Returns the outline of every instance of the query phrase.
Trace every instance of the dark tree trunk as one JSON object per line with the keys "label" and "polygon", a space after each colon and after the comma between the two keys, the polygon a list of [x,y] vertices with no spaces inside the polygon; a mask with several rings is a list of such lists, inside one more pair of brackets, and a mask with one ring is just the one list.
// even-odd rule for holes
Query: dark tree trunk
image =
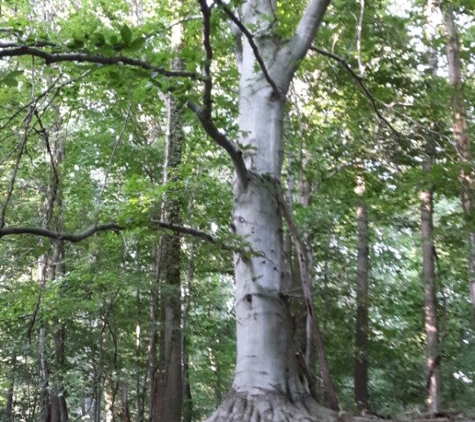
{"label": "dark tree trunk", "polygon": [[[356,209],[357,233],[357,263],[356,286],[356,306],[355,345],[354,386],[354,393],[357,410],[362,414],[366,413],[370,411],[369,403],[368,384],[368,342],[369,320],[369,298],[368,294],[370,263],[369,260],[369,247],[367,207],[362,197]],[[357,185],[357,192],[361,190],[360,195],[364,194],[364,180],[360,178]]]}
{"label": "dark tree trunk", "polygon": [[[189,363],[188,350],[189,344],[187,333],[188,316],[190,303],[191,288],[194,269],[194,244],[193,241],[188,245],[189,255],[186,271],[185,282],[185,290],[186,292],[184,300],[183,315],[183,330],[182,334],[183,336],[182,343],[183,351],[182,353],[183,359],[183,422],[191,422],[193,415],[193,405],[190,380],[189,377]],[[189,204],[189,210],[193,209],[192,197]]]}
{"label": "dark tree trunk", "polygon": [[461,169],[459,173],[461,205],[467,222],[468,234],[468,277],[469,293],[475,317],[475,230],[473,222],[474,209],[475,205],[474,190],[474,172],[471,160],[472,159],[469,139],[461,69],[462,68],[460,54],[458,35],[452,8],[450,4],[444,4],[442,11],[443,15],[446,40],[446,53],[448,65],[449,81],[452,87],[452,100],[451,98],[453,136],[458,149],[458,153]]}
{"label": "dark tree trunk", "polygon": [[[161,325],[159,347],[159,358],[157,367],[153,406],[151,416],[151,422],[181,422],[183,396],[182,345],[181,315],[182,311],[181,288],[181,236],[176,233],[163,237],[163,252],[160,263],[163,273],[163,282],[160,283]],[[183,138],[181,105],[169,94],[166,99],[168,114],[167,143],[164,184],[177,181],[179,166],[181,162]],[[183,208],[182,194],[178,187],[168,191],[164,203],[162,215],[165,220],[173,224],[180,225]],[[177,69],[182,65],[178,62],[172,64],[172,68]]]}
{"label": "dark tree trunk", "polygon": [[[435,144],[430,134],[426,141],[425,154],[422,165],[423,175],[422,188],[420,192],[421,220],[422,273],[422,277],[424,292],[424,319],[426,339],[426,393],[428,410],[429,414],[435,414],[439,411],[441,382],[439,362],[439,335],[438,310],[436,295],[435,249],[433,238],[433,202],[434,186],[430,180],[430,176],[435,153]],[[428,0],[426,7],[427,23],[426,36],[429,46],[430,77],[436,77],[438,64],[437,53],[432,46],[435,41],[437,26],[435,17],[436,13],[434,0]]]}
{"label": "dark tree trunk", "polygon": [[126,382],[122,380],[119,385],[120,391],[120,401],[121,405],[120,414],[120,421],[123,422],[131,422],[131,418],[128,400],[128,395],[127,386]]}
{"label": "dark tree trunk", "polygon": [[[426,338],[427,396],[428,411],[433,414],[437,413],[439,409],[440,395],[440,377],[438,363],[438,330],[435,273],[434,246],[433,241],[433,188],[431,184],[420,192],[421,210],[422,263],[423,269],[422,275],[424,288],[424,315]],[[431,169],[432,154],[430,150],[433,150],[430,139],[428,142],[428,152],[423,164],[423,170],[425,174],[429,173]]]}
{"label": "dark tree trunk", "polygon": [[5,407],[2,415],[0,411],[0,416],[4,417],[5,422],[13,422],[13,418],[14,416],[13,411],[14,393],[15,379],[16,357],[15,352],[12,356],[10,366],[10,370],[8,382],[8,386],[5,399]]}

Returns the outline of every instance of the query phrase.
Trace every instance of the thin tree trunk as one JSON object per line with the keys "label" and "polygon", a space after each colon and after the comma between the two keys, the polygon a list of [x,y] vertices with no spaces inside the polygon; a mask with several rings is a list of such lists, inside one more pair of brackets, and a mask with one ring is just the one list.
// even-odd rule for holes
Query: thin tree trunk
{"label": "thin tree trunk", "polygon": [[362,196],[364,195],[365,185],[363,177],[358,177],[355,191],[360,196],[359,203],[356,208],[357,236],[357,262],[356,285],[356,305],[355,344],[354,389],[354,396],[357,409],[360,414],[364,414],[370,412],[368,386],[368,345],[369,323],[369,298],[368,294],[370,266],[369,257],[369,249],[368,222],[367,207]]}
{"label": "thin tree trunk", "polygon": [[[299,309],[304,316],[303,320],[299,321],[299,326],[296,333],[303,329],[305,333],[303,351],[304,351],[303,360],[299,357],[299,365],[307,381],[312,397],[317,398],[317,389],[314,375],[312,369],[312,363],[316,355],[323,388],[323,402],[334,410],[338,410],[339,406],[337,397],[327,361],[323,338],[319,324],[313,311],[313,305],[309,307],[309,302],[313,303],[314,299],[313,295],[312,278],[310,272],[313,259],[311,251],[305,247],[309,242],[307,233],[303,233],[303,242],[301,242],[291,215],[292,189],[293,181],[291,178],[292,186],[289,182],[288,207],[283,207],[284,218],[289,226],[291,235],[288,237],[293,239],[297,257],[297,268],[292,268],[292,272],[298,275],[292,278],[294,283],[298,282],[302,287],[304,292],[304,302],[299,304]],[[304,174],[304,167],[308,164],[309,158],[304,149],[304,144],[302,140],[300,147],[299,165],[298,169],[297,198],[299,204],[305,208],[309,206],[311,195],[311,184]],[[298,100],[295,105],[299,122],[299,132],[303,140],[305,128],[301,120]],[[291,252],[291,247],[286,248]]]}
{"label": "thin tree trunk", "polygon": [[[183,422],[191,422],[193,414],[193,405],[190,381],[189,376],[189,359],[188,350],[189,344],[187,333],[187,328],[191,291],[192,282],[194,270],[194,244],[192,240],[188,248],[189,254],[185,278],[185,291],[186,291],[184,299],[183,316],[183,329],[182,333],[183,337],[182,344],[183,350],[182,354],[183,358]],[[193,198],[190,198],[189,210],[193,209]]]}
{"label": "thin tree trunk", "polygon": [[[426,338],[427,396],[428,411],[432,414],[438,413],[440,402],[440,374],[438,358],[438,332],[437,309],[435,279],[434,247],[433,242],[433,186],[428,186],[420,192],[421,210],[422,263],[423,268],[424,302],[424,315]],[[423,170],[425,174],[429,173],[431,168],[432,152],[429,150],[423,164]],[[433,149],[430,140],[428,140],[428,150]]]}
{"label": "thin tree trunk", "polygon": [[10,372],[8,378],[8,386],[5,399],[5,409],[4,407],[3,416],[0,412],[0,416],[4,418],[5,422],[13,422],[14,415],[13,413],[14,393],[15,379],[16,359],[16,355],[17,354],[13,353],[11,358],[10,367]]}
{"label": "thin tree trunk", "polygon": [[[135,336],[135,357],[136,361],[135,376],[135,396],[136,418],[136,422],[144,422],[144,397],[142,394],[142,381],[146,384],[148,380],[147,378],[148,368],[145,372],[145,376],[142,376],[142,369],[140,364],[143,351],[142,348],[141,325],[141,310],[142,306],[140,286],[138,282],[136,289],[136,318],[135,325],[136,329]],[[140,273],[140,252],[138,247],[137,250],[137,272]]]}
{"label": "thin tree trunk", "polygon": [[[55,329],[53,333],[54,349],[54,355],[52,365],[55,376],[55,381],[52,387],[52,418],[51,422],[68,422],[69,418],[66,398],[66,394],[63,383],[63,374],[65,370],[65,355],[66,327],[62,322],[55,319]],[[55,244],[49,272],[49,279],[54,280],[59,276],[64,273],[64,242],[58,239]],[[59,220],[58,226],[58,230],[62,230],[62,225]],[[62,201],[58,200],[58,208],[60,209]]]}
{"label": "thin tree trunk", "polygon": [[121,402],[120,418],[121,422],[131,422],[130,409],[129,410],[128,396],[127,385],[125,381],[121,380],[119,384],[120,392],[120,404]]}
{"label": "thin tree trunk", "polygon": [[[424,180],[422,189],[420,193],[421,217],[422,276],[424,291],[424,318],[426,338],[426,363],[427,377],[426,381],[427,403],[429,414],[436,414],[439,410],[441,381],[439,359],[439,327],[437,311],[435,257],[434,252],[435,248],[433,238],[433,202],[434,186],[429,181],[435,150],[434,140],[429,136],[426,141],[425,154],[422,166]],[[435,21],[435,7],[434,0],[428,0],[426,7],[427,22],[426,27],[426,38],[430,46],[435,40],[437,28]],[[431,77],[436,77],[438,64],[437,53],[433,47],[429,47],[429,61]]]}
{"label": "thin tree trunk", "polygon": [[[160,343],[156,388],[151,415],[151,422],[181,422],[183,396],[182,343],[181,315],[182,311],[181,286],[181,236],[177,233],[163,237],[163,253],[161,263],[163,270],[163,281],[160,285],[161,320]],[[168,116],[164,184],[177,179],[182,156],[183,133],[181,104],[169,94],[166,98]],[[182,194],[179,188],[174,188],[164,200],[162,217],[171,224],[180,225],[183,208]],[[177,58],[171,65],[171,69],[181,69],[182,65]]]}
{"label": "thin tree trunk", "polygon": [[40,416],[40,422],[51,422],[51,404],[49,390],[49,376],[46,358],[46,329],[42,326],[39,331],[39,338],[38,343],[39,355],[40,377]]}
{"label": "thin tree trunk", "polygon": [[158,388],[157,385],[158,375],[158,363],[157,354],[159,319],[159,298],[158,285],[161,275],[162,238],[160,238],[157,245],[153,249],[152,257],[153,263],[153,269],[154,281],[151,287],[150,296],[150,321],[149,336],[148,359],[148,369],[149,393],[148,397],[149,421],[152,422],[153,413],[157,405],[156,403],[157,399],[156,396]]}
{"label": "thin tree trunk", "polygon": [[461,165],[461,169],[459,175],[461,204],[467,222],[468,234],[468,277],[469,293],[475,317],[475,230],[472,223],[475,204],[474,197],[474,172],[471,160],[472,158],[469,139],[462,79],[460,51],[458,36],[452,8],[450,4],[444,4],[442,8],[446,41],[446,53],[448,65],[449,81],[452,87],[452,99],[451,103],[452,113],[452,123],[453,135],[458,151],[459,161]]}
{"label": "thin tree trunk", "polygon": [[[181,422],[182,392],[182,355],[181,308],[181,239],[179,234],[166,235],[163,240],[164,248],[162,260],[164,281],[161,291],[161,330],[157,390],[158,405],[154,412],[152,421],[163,422]],[[182,135],[179,105],[169,96],[169,111],[168,158],[169,171],[176,171],[181,161]],[[168,222],[179,225],[181,221],[182,200],[179,192],[173,192],[165,201],[165,217]]]}
{"label": "thin tree trunk", "polygon": [[[41,383],[42,385],[40,418],[41,422],[67,422],[67,410],[64,395],[60,402],[57,395],[58,385],[50,385],[50,371],[58,369],[56,364],[64,358],[64,343],[57,341],[58,337],[56,331],[54,335],[56,348],[53,362],[48,362],[47,355],[47,327],[41,327],[39,334],[39,358]],[[51,167],[50,183],[47,188],[47,194],[44,207],[43,227],[49,228],[53,226],[58,230],[62,229],[61,212],[61,194],[59,185],[58,164],[62,162],[64,157],[64,146],[62,141],[57,139],[52,140],[49,133],[43,125],[41,120],[37,114],[38,122],[42,129],[42,135],[47,146],[47,152]],[[47,282],[55,279],[58,273],[62,273],[62,262],[64,258],[63,242],[59,239],[53,243],[53,250],[50,257],[46,253],[39,258],[39,273],[40,295]],[[61,408],[66,412],[64,415],[65,419],[61,419]]]}

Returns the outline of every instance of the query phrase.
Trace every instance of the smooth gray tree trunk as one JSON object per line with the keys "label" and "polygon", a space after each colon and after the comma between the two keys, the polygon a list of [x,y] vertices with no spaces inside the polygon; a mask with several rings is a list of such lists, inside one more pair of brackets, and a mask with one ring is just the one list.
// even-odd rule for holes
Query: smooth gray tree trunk
{"label": "smooth gray tree trunk", "polygon": [[239,14],[241,23],[247,28],[252,28],[253,36],[252,41],[244,34],[237,45],[237,59],[240,72],[239,95],[239,138],[236,144],[242,148],[245,170],[239,164],[239,158],[233,157],[236,173],[231,227],[235,233],[248,241],[253,254],[236,253],[234,257],[236,296],[237,359],[235,376],[231,392],[214,414],[209,417],[208,422],[289,421],[314,421],[334,418],[336,414],[319,406],[299,378],[289,311],[291,281],[283,258],[283,227],[281,209],[278,199],[283,157],[283,123],[287,91],[296,69],[312,43],[329,1],[310,0],[292,39],[283,41],[274,32],[272,18],[275,12],[276,2],[271,0],[248,0],[242,2]]}

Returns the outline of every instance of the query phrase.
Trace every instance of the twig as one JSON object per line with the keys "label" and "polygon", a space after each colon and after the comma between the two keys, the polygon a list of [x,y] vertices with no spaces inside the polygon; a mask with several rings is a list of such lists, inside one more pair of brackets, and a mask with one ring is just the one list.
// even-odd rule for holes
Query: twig
{"label": "twig", "polygon": [[28,137],[29,130],[29,126],[36,108],[35,109],[35,105],[31,105],[26,117],[23,122],[25,126],[24,132],[22,136],[22,140],[20,144],[12,175],[10,179],[8,187],[6,196],[2,206],[0,217],[0,228],[3,228],[5,224],[5,217],[7,208],[13,192],[17,174],[22,156],[25,148]]}
{"label": "twig", "polygon": [[378,108],[376,104],[376,100],[366,87],[362,80],[362,78],[357,75],[343,58],[325,50],[315,47],[310,47],[310,50],[314,51],[325,56],[333,59],[340,63],[351,76],[355,79],[365,95],[370,101],[373,109],[377,115],[388,127],[398,138],[401,135],[381,113]]}
{"label": "twig", "polygon": [[59,177],[56,166],[55,159],[52,152],[51,146],[49,140],[49,135],[46,129],[43,124],[40,116],[37,110],[35,109],[34,113],[40,126],[40,131],[36,130],[38,134],[42,137],[45,142],[46,147],[50,160],[53,171],[54,177],[54,186],[58,186],[59,182]]}
{"label": "twig", "polygon": [[121,131],[117,138],[110,155],[108,165],[105,171],[104,179],[98,199],[98,203],[96,211],[96,222],[98,219],[101,205],[103,200],[103,196],[105,191],[106,185],[113,159],[118,146],[122,138],[128,123],[131,114],[132,102],[128,106],[127,112],[124,123],[123,123]]}
{"label": "twig", "polygon": [[0,127],[0,131],[4,129],[9,126],[11,121],[19,114],[24,110],[31,106],[31,105],[39,103],[39,100],[45,97],[54,89],[58,92],[64,87],[81,79],[91,72],[90,70],[86,70],[86,71],[76,78],[70,79],[60,84],[55,88],[56,85],[59,80],[63,75],[59,75],[53,82],[49,87],[36,96],[36,98],[32,100],[28,103],[18,109],[14,114],[10,116],[5,124]]}

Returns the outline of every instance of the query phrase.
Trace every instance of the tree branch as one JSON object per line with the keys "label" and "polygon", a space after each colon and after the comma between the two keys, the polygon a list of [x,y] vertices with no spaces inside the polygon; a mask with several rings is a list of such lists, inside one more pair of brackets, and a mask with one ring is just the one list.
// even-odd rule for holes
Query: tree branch
{"label": "tree branch", "polygon": [[289,70],[291,73],[288,77],[290,78],[299,62],[303,59],[314,40],[318,29],[322,21],[327,8],[331,1],[332,0],[309,0],[307,7],[302,16],[296,29],[293,37],[288,45],[283,52],[283,60],[289,61],[288,54],[290,54],[290,66]]}
{"label": "tree branch", "polygon": [[99,232],[110,231],[119,232],[125,228],[115,223],[111,222],[112,223],[107,223],[93,226],[78,234],[74,234],[60,231],[56,231],[43,228],[31,227],[5,227],[0,229],[0,238],[5,236],[12,235],[28,234],[58,240],[68,241],[72,243],[77,243],[90,237]]}
{"label": "tree branch", "polygon": [[151,220],[151,224],[159,227],[160,228],[170,230],[177,233],[185,234],[200,238],[210,243],[216,243],[217,239],[208,233],[200,230],[189,227],[176,225],[171,223],[155,220]]}
{"label": "tree branch", "polygon": [[[22,235],[24,234],[53,239],[67,241],[73,243],[77,243],[86,239],[100,232],[112,231],[116,233],[125,230],[133,225],[126,226],[120,225],[114,222],[110,222],[102,224],[96,224],[77,234],[60,231],[51,230],[37,227],[6,227],[0,228],[0,238],[5,236],[16,235]],[[200,238],[210,243],[218,243],[218,239],[206,232],[201,230],[157,220],[151,220],[149,224],[152,228],[157,227],[161,229],[171,230],[171,231]]]}
{"label": "tree branch", "polygon": [[22,136],[21,141],[12,174],[8,186],[7,193],[0,212],[0,228],[3,228],[5,224],[6,211],[13,192],[20,163],[28,138],[30,124],[36,109],[35,105],[31,105],[27,114],[23,122],[25,124],[25,128]]}
{"label": "tree branch", "polygon": [[376,100],[366,87],[361,77],[357,75],[343,58],[325,50],[318,48],[314,47],[310,47],[309,49],[325,56],[331,58],[335,60],[342,65],[347,72],[354,78],[362,90],[364,94],[370,101],[373,109],[382,122],[383,121],[394,134],[399,137],[400,135],[399,133],[391,124],[381,113],[378,108],[376,104]]}
{"label": "tree branch", "polygon": [[232,161],[238,178],[242,186],[246,188],[248,184],[249,178],[248,172],[240,149],[222,133],[218,129],[214,123],[212,117],[212,91],[213,85],[211,71],[211,65],[213,57],[213,52],[210,39],[211,29],[210,19],[211,15],[211,11],[206,0],[197,0],[200,5],[203,18],[203,45],[205,52],[204,71],[205,77],[204,81],[203,106],[201,107],[191,102],[187,102],[187,107],[195,113],[206,133],[220,146],[228,153]]}
{"label": "tree branch", "polygon": [[44,59],[46,64],[50,64],[60,62],[69,62],[94,63],[108,66],[111,65],[118,65],[122,64],[152,71],[166,77],[186,77],[194,79],[200,79],[199,75],[194,72],[182,71],[171,71],[158,66],[152,65],[144,61],[123,56],[106,57],[99,54],[69,53],[50,53],[38,48],[24,45],[13,48],[0,49],[0,58],[5,57],[28,56],[38,57]]}
{"label": "tree branch", "polygon": [[264,61],[260,55],[258,47],[254,41],[254,37],[253,35],[225,4],[223,4],[221,0],[216,0],[216,2],[222,9],[232,22],[238,27],[242,34],[244,34],[254,54],[256,61],[257,61],[266,80],[272,88],[274,92],[274,94],[280,97],[282,94],[282,90],[278,88],[276,84],[270,76],[265,65]]}
{"label": "tree branch", "polygon": [[193,103],[188,102],[187,105],[196,115],[206,133],[221,147],[227,152],[231,159],[238,178],[244,189],[248,186],[249,180],[249,173],[244,161],[242,152],[235,143],[230,140],[222,133],[217,128],[212,120],[200,107]]}

